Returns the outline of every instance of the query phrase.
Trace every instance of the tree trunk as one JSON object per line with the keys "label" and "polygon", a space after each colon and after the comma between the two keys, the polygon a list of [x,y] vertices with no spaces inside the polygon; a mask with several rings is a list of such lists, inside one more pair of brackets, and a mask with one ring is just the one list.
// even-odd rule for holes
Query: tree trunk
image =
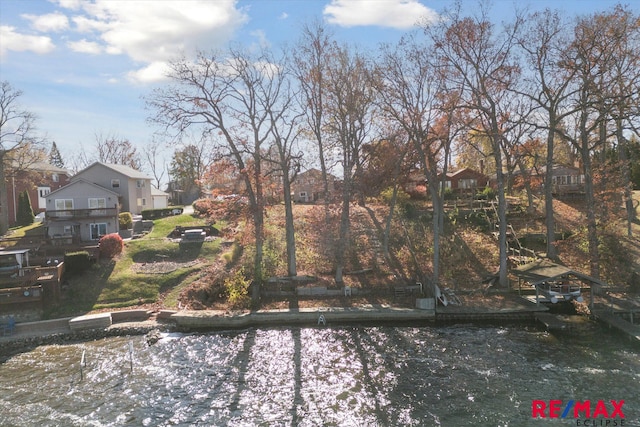
{"label": "tree trunk", "polygon": [[552,260],[557,260],[557,250],[555,244],[555,224],[553,204],[553,193],[552,182],[554,158],[555,124],[555,120],[550,116],[550,129],[547,136],[547,146],[546,167],[544,183],[545,205],[546,244],[547,257]]}
{"label": "tree trunk", "polygon": [[588,249],[589,253],[590,275],[598,280],[600,276],[599,271],[599,254],[597,228],[595,208],[595,203],[593,181],[588,136],[587,132],[583,128],[581,138],[581,156],[583,164],[583,169],[585,181],[585,199],[587,215]]}
{"label": "tree trunk", "polygon": [[506,214],[507,210],[505,193],[504,176],[502,169],[502,160],[501,151],[499,145],[499,135],[496,133],[494,145],[494,156],[496,164],[497,193],[498,199],[499,242],[499,285],[504,288],[508,287],[507,255],[507,221]]}
{"label": "tree trunk", "polygon": [[632,225],[637,217],[633,200],[633,185],[631,179],[630,169],[631,163],[629,162],[627,150],[628,150],[628,146],[627,141],[623,134],[622,122],[619,119],[615,121],[617,126],[616,133],[618,144],[619,158],[621,163],[622,175],[624,186],[625,207],[627,215],[627,235],[629,238],[633,238]]}
{"label": "tree trunk", "polygon": [[382,244],[383,253],[386,261],[390,263],[391,259],[389,248],[389,240],[392,221],[393,215],[396,207],[398,190],[399,185],[396,183],[393,188],[392,197],[390,202],[389,213],[387,217],[384,231],[383,235]]}
{"label": "tree trunk", "polygon": [[443,210],[442,207],[438,189],[439,185],[437,178],[433,180],[429,179],[429,190],[432,196],[433,216],[433,262],[433,270],[432,283],[435,291],[435,285],[439,285],[439,278],[440,270],[439,272],[440,254],[440,237],[442,233],[440,226],[440,219]]}
{"label": "tree trunk", "polygon": [[343,283],[343,272],[345,264],[345,254],[348,242],[350,225],[350,208],[351,182],[350,171],[345,170],[344,177],[344,182],[342,207],[336,256],[336,269],[335,282],[339,284]]}
{"label": "tree trunk", "polygon": [[7,180],[5,174],[4,162],[5,152],[4,150],[0,150],[0,235],[4,235],[8,231],[9,217],[8,203],[7,184]]}
{"label": "tree trunk", "polygon": [[288,276],[297,276],[296,263],[296,256],[295,237],[294,222],[292,206],[290,183],[288,173],[285,173],[283,177],[283,185],[285,213],[285,227],[286,241],[287,263],[287,270]]}

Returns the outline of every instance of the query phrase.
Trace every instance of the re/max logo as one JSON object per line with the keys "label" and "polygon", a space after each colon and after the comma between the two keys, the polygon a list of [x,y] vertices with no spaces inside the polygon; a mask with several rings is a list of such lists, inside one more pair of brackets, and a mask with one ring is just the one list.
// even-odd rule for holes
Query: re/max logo
{"label": "re/max logo", "polygon": [[598,400],[594,405],[590,400],[580,401],[569,400],[563,408],[563,400],[532,400],[532,418],[568,418],[566,417],[591,419],[592,418],[625,418],[623,411],[624,400],[617,401],[613,400],[607,402],[603,400]]}

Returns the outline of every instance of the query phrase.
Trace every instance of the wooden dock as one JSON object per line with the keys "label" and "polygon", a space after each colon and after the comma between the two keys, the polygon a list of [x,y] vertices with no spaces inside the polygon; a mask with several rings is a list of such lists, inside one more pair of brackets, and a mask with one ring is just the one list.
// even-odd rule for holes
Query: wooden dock
{"label": "wooden dock", "polygon": [[544,312],[540,312],[535,314],[536,320],[544,324],[548,331],[557,331],[564,330],[568,328],[568,324],[558,317],[552,314]]}
{"label": "wooden dock", "polygon": [[640,325],[635,325],[628,321],[627,321],[613,311],[605,309],[598,309],[592,311],[593,316],[598,320],[606,324],[611,328],[614,328],[627,335],[633,341],[640,343]]}

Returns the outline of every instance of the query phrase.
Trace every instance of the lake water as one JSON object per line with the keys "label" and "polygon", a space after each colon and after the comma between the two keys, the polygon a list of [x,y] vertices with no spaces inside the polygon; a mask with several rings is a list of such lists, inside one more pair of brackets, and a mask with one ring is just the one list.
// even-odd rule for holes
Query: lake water
{"label": "lake water", "polygon": [[[413,327],[367,326],[320,328],[274,328],[200,334],[170,334],[149,347],[144,337],[122,337],[62,346],[43,346],[11,358],[0,366],[0,426],[257,426],[322,426],[506,426],[583,425],[570,414],[565,419],[532,418],[532,401],[558,399],[564,402],[590,400],[594,408],[597,400],[614,401],[624,400],[624,419],[609,419],[625,426],[640,425],[640,352],[623,339],[588,321],[572,332],[556,336],[524,325],[482,327],[470,325]],[[80,362],[83,351],[87,360],[81,376]],[[602,416],[590,423],[607,421]]]}

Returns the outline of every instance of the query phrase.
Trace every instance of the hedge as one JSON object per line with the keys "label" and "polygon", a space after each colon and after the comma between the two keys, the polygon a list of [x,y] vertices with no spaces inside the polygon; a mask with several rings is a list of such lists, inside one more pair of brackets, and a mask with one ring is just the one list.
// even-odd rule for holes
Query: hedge
{"label": "hedge", "polygon": [[181,213],[183,212],[183,208],[179,207],[170,207],[166,208],[156,209],[143,210],[141,213],[143,219],[147,220],[151,220],[165,217],[174,215],[174,211]]}

